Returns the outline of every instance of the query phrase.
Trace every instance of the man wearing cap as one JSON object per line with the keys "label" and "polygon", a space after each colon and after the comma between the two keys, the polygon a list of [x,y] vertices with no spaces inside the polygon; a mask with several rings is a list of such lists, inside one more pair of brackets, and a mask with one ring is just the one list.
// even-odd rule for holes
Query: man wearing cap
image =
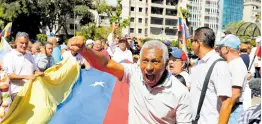
{"label": "man wearing cap", "polygon": [[248,44],[244,43],[241,43],[240,46],[240,56],[244,62],[247,68],[248,69],[250,61],[250,59],[248,53],[248,46],[249,48]]}
{"label": "man wearing cap", "polygon": [[132,52],[128,49],[127,48],[127,39],[123,38],[121,40],[120,38],[118,45],[120,47],[116,47],[114,53],[113,52],[113,57],[112,59],[117,62],[119,62],[117,63],[121,62],[125,60],[127,60],[132,63],[133,63],[133,59]]}
{"label": "man wearing cap", "polygon": [[229,70],[231,74],[232,78],[232,106],[233,106],[230,117],[229,122],[229,124],[236,124],[240,116],[243,111],[243,95],[242,95],[245,89],[245,86],[247,82],[247,69],[243,61],[239,55],[239,53],[240,39],[234,35],[231,34],[227,36],[221,41],[216,43],[217,46],[220,46],[220,54],[228,63]]}
{"label": "man wearing cap", "polygon": [[185,71],[186,65],[187,57],[184,51],[176,47],[173,47],[171,53],[170,51],[170,55],[168,63],[168,68],[169,72],[170,72],[174,75],[180,75],[184,77],[182,78],[184,78],[186,82],[186,86],[189,87],[190,87],[190,79],[189,74]]}

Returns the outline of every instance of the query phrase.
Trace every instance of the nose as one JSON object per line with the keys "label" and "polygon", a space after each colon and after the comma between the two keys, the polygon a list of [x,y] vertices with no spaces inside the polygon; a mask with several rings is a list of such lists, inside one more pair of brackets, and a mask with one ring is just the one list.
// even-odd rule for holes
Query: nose
{"label": "nose", "polygon": [[153,69],[152,63],[149,62],[146,66],[146,70],[148,73],[152,73],[154,71],[154,67]]}

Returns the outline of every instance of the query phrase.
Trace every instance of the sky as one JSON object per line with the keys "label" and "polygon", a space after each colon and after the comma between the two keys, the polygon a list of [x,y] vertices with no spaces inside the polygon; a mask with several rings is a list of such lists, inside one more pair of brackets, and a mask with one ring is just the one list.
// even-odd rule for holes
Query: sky
{"label": "sky", "polygon": [[113,5],[117,4],[116,3],[116,0],[106,0],[108,4]]}

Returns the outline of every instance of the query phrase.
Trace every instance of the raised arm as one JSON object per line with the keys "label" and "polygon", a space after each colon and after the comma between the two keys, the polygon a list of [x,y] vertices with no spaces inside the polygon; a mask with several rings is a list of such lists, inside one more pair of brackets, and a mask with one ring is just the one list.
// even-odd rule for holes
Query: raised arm
{"label": "raised arm", "polygon": [[102,53],[97,52],[89,48],[84,45],[84,37],[80,36],[75,36],[77,37],[71,38],[73,39],[69,41],[69,49],[76,52],[80,53],[82,56],[84,58],[89,62],[91,66],[101,71],[103,71],[111,74],[120,79],[123,78],[124,74],[124,67],[120,64],[110,59],[107,59],[105,55]]}

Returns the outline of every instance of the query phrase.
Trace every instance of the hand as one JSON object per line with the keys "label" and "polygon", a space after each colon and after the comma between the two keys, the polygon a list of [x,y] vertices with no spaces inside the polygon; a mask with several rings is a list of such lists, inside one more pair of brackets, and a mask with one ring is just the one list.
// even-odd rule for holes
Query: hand
{"label": "hand", "polygon": [[84,37],[80,36],[75,36],[77,37],[73,37],[72,40],[71,39],[68,43],[68,49],[74,52],[78,52],[77,53],[82,51],[82,50],[85,46],[84,41]]}
{"label": "hand", "polygon": [[44,73],[42,72],[35,72],[35,76],[44,76]]}
{"label": "hand", "polygon": [[29,75],[24,77],[26,78],[24,79],[29,80],[35,80],[36,77],[33,75]]}
{"label": "hand", "polygon": [[113,28],[116,29],[118,28],[118,24],[113,24]]}
{"label": "hand", "polygon": [[58,64],[54,65],[54,67],[57,71],[62,65],[61,64]]}
{"label": "hand", "polygon": [[252,73],[248,72],[248,75],[247,79],[250,80],[251,78],[251,74]]}

